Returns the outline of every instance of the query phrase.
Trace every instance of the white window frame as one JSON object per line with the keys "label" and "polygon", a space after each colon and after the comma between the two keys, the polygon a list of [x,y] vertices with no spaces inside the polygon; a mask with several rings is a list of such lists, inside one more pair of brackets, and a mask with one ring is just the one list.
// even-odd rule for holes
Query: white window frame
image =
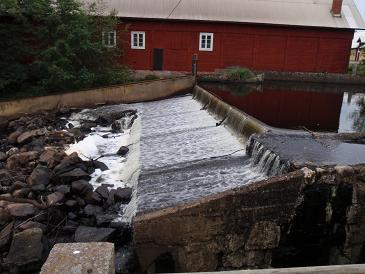
{"label": "white window frame", "polygon": [[[112,48],[116,47],[116,30],[112,30],[114,31],[104,31],[102,34],[102,42],[105,47],[109,47]],[[114,35],[114,39],[113,44],[110,44],[110,36],[109,38],[110,33],[113,33]],[[105,43],[105,35],[108,35],[108,44]]]}
{"label": "white window frame", "polygon": [[[214,33],[202,32],[200,32],[199,39],[199,51],[213,51],[214,37]],[[210,36],[211,38],[211,43],[209,49],[207,46],[207,37]],[[203,40],[203,36],[205,36],[205,43],[206,44],[202,45]]]}
{"label": "white window frame", "polygon": [[[145,32],[143,31],[132,31],[131,34],[131,48],[134,49],[145,49]],[[142,40],[143,38],[142,45],[139,45],[139,41],[140,35],[142,35]],[[134,44],[134,35],[137,35],[137,45]]]}

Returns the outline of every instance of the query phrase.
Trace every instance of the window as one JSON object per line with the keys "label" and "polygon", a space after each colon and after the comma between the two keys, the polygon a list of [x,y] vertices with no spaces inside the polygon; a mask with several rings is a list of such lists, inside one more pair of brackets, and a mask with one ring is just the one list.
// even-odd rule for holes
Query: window
{"label": "window", "polygon": [[102,38],[103,40],[103,45],[107,47],[116,47],[116,30],[112,31],[103,32]]}
{"label": "window", "polygon": [[132,31],[131,34],[131,48],[134,49],[145,49],[145,32],[136,32]]}
{"label": "window", "polygon": [[202,51],[213,51],[213,33],[200,33],[199,46],[199,50]]}

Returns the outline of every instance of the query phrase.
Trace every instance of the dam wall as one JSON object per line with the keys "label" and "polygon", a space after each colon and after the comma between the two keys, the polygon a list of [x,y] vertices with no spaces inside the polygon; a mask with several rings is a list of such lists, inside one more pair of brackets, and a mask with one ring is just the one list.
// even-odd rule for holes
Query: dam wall
{"label": "dam wall", "polygon": [[191,76],[183,76],[183,77],[161,80],[156,80],[120,85],[111,86],[80,91],[53,95],[0,102],[0,117],[7,117],[27,114],[45,110],[55,110],[63,107],[74,108],[78,108],[91,107],[104,104],[112,104],[129,103],[149,101],[161,99],[171,96],[184,91],[190,91],[193,87],[195,83],[195,77]]}
{"label": "dam wall", "polygon": [[364,262],[363,251],[365,227],[365,189],[363,185],[365,178],[365,166],[338,166],[333,168],[312,170],[306,168],[210,196],[188,204],[139,215],[134,220],[134,237],[142,270],[151,269],[162,271],[211,271],[248,268],[291,267],[318,265],[359,263]]}

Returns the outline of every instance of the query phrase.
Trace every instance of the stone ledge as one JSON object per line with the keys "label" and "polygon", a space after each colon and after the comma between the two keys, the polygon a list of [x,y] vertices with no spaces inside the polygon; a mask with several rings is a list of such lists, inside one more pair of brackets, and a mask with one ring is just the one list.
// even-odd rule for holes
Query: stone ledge
{"label": "stone ledge", "polygon": [[114,249],[114,244],[103,242],[92,242],[88,243],[68,243],[56,244],[53,248],[46,262],[43,266],[40,273],[43,274],[84,274],[88,273],[97,274],[114,274],[115,272],[114,262],[115,258]]}
{"label": "stone ledge", "polygon": [[[322,266],[310,267],[288,268],[279,268],[267,269],[245,270],[228,271],[218,272],[200,272],[200,274],[212,274],[216,273],[227,274],[290,274],[294,273],[296,274],[327,273],[332,274],[336,274],[351,273],[355,274],[360,273],[365,273],[365,265],[361,264],[354,264],[352,265],[340,265]],[[187,274],[186,272],[181,274]]]}

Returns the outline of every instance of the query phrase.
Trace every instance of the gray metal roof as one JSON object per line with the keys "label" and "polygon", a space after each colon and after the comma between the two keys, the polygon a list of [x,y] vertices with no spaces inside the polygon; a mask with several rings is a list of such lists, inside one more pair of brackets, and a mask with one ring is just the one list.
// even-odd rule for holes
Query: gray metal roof
{"label": "gray metal roof", "polygon": [[[361,16],[354,0],[343,0],[342,17],[333,17],[330,11],[332,6],[332,0],[104,0],[108,10],[116,10],[118,17],[129,18],[162,19],[178,20],[207,21],[251,23],[257,23],[287,25],[339,28],[365,29],[365,20]],[[91,0],[82,0],[88,2]]]}

